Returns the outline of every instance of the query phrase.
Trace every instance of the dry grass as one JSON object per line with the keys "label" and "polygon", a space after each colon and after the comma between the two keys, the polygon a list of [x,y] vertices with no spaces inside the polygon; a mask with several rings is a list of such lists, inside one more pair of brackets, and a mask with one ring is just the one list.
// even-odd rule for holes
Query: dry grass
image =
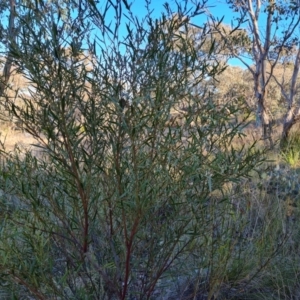
{"label": "dry grass", "polygon": [[14,126],[9,123],[2,123],[0,126],[0,142],[8,152],[12,151],[17,147],[25,150],[31,150],[34,154],[38,154],[38,149],[33,145],[36,144],[36,140],[29,134],[20,130],[16,130]]}

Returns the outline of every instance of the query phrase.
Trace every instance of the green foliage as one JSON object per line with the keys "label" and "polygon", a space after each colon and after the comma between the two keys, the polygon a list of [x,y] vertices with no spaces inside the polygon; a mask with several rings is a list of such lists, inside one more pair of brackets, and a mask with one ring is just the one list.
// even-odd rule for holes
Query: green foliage
{"label": "green foliage", "polygon": [[299,166],[300,152],[300,139],[298,133],[298,132],[295,133],[290,135],[287,142],[283,145],[281,153],[283,160],[289,165],[293,168],[295,168]]}
{"label": "green foliage", "polygon": [[[22,106],[7,97],[4,105],[23,125],[24,130],[35,138],[40,155],[18,149],[13,152],[2,150],[0,178],[1,197],[0,208],[0,286],[9,298],[33,297],[40,299],[159,299],[170,296],[170,288],[183,297],[206,295],[209,299],[240,294],[273,260],[286,239],[286,234],[277,234],[281,229],[274,205],[268,205],[262,212],[258,203],[250,203],[251,189],[245,179],[262,163],[263,157],[253,145],[243,146],[243,130],[247,119],[236,118],[247,109],[237,100],[217,105],[203,88],[208,77],[214,77],[219,71],[220,65],[210,66],[206,57],[196,55],[201,42],[194,44],[177,35],[178,28],[187,25],[188,20],[201,12],[201,5],[187,11],[177,10],[188,18],[175,18],[171,10],[154,22],[149,12],[145,19],[146,28],[129,12],[128,34],[121,43],[114,31],[103,26],[104,13],[97,11],[94,5],[79,9],[77,17],[61,19],[55,3],[44,15],[29,7],[18,21],[24,26],[13,51],[19,71],[28,77],[32,88],[30,97],[21,96]],[[102,31],[102,39],[91,40],[92,25],[87,20],[93,21]],[[170,121],[174,111],[181,112],[181,122]],[[115,6],[117,19],[121,2],[117,1]],[[89,53],[85,52],[82,45],[89,45]],[[232,140],[240,142],[237,148],[233,146]],[[188,282],[189,290],[181,289]]]}

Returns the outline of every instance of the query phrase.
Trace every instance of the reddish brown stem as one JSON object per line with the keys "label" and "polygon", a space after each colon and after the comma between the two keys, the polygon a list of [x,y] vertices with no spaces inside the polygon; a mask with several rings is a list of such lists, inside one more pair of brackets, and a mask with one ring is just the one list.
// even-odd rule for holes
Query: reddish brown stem
{"label": "reddish brown stem", "polygon": [[88,205],[88,201],[87,196],[82,185],[79,174],[77,169],[75,160],[68,136],[66,135],[67,131],[64,120],[64,114],[62,114],[63,118],[64,130],[62,133],[63,138],[71,164],[71,169],[76,181],[76,185],[79,193],[83,208],[84,214],[83,219],[84,217],[83,226],[83,240],[82,251],[84,255],[87,252],[88,248],[88,234],[89,226]]}
{"label": "reddish brown stem", "polygon": [[8,272],[15,280],[17,283],[22,285],[28,289],[36,298],[42,300],[46,299],[38,290],[30,285],[25,281],[23,279],[16,275],[11,272]]}
{"label": "reddish brown stem", "polygon": [[127,233],[126,231],[125,237],[126,249],[127,251],[126,256],[126,260],[125,265],[126,263],[125,272],[124,285],[121,296],[121,299],[124,300],[126,299],[126,297],[128,286],[128,282],[130,271],[130,259],[132,251],[132,246],[135,234],[136,234],[139,222],[139,218],[138,216],[135,220],[135,221],[132,228],[129,240],[128,241],[126,237]]}

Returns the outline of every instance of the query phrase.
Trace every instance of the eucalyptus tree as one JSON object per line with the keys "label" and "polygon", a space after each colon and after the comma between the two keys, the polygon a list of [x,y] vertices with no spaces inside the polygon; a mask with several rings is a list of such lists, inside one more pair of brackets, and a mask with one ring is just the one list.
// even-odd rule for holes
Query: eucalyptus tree
{"label": "eucalyptus tree", "polygon": [[[278,62],[285,47],[289,47],[299,40],[296,31],[300,23],[300,18],[299,11],[300,5],[299,1],[263,0],[243,0],[239,1],[231,0],[226,1],[236,16],[233,21],[232,28],[232,32],[236,32],[236,30],[240,30],[239,38],[233,38],[231,34],[221,29],[220,26],[215,26],[216,30],[224,40],[232,56],[240,60],[246,66],[253,76],[254,82],[254,87],[258,108],[257,115],[261,121],[263,132],[263,137],[269,140],[271,146],[273,145],[271,133],[272,125],[272,118],[269,111],[266,99],[266,89],[273,75],[273,71]],[[219,22],[215,17],[211,16],[212,25],[219,24]],[[246,58],[248,58],[254,63],[253,68]],[[267,69],[270,65],[270,71]]]}
{"label": "eucalyptus tree", "polygon": [[3,15],[8,11],[9,15],[7,28],[1,24],[0,27],[1,34],[0,39],[1,47],[3,51],[1,54],[3,61],[3,68],[2,75],[0,81],[0,97],[2,96],[9,80],[11,73],[12,68],[13,60],[11,49],[16,42],[17,32],[17,26],[15,23],[16,13],[17,15],[16,0],[9,0],[9,4],[7,7],[4,2],[0,6],[1,19],[5,19]]}
{"label": "eucalyptus tree", "polygon": [[[273,73],[273,78],[281,89],[281,93],[286,102],[287,106],[287,111],[284,120],[281,142],[281,146],[285,146],[288,140],[289,134],[290,131],[295,124],[299,122],[300,118],[300,106],[299,89],[300,87],[298,75],[299,75],[300,59],[300,42],[295,41],[291,46],[283,48],[282,53],[280,63],[283,69],[286,70],[287,68],[292,69],[292,73],[291,78],[286,78],[284,71],[282,78],[277,78]],[[274,50],[277,51],[277,49]]]}

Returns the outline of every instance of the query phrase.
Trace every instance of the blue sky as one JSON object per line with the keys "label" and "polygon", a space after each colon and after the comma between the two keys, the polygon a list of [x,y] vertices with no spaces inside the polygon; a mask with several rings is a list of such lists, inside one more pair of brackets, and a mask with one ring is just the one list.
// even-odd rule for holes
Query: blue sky
{"label": "blue sky", "polygon": [[[224,16],[224,19],[225,23],[230,23],[232,19],[232,12],[228,5],[224,2],[226,1],[220,1],[212,0],[207,2],[210,8],[210,11],[215,15],[220,17]],[[153,15],[155,16],[159,16],[162,11],[164,10],[163,5],[163,4],[167,2],[171,5],[170,6],[175,8],[176,6],[174,5],[175,1],[173,0],[152,0],[151,3],[150,7],[154,10]],[[133,12],[139,16],[143,16],[146,12],[144,3],[146,2],[143,0],[136,0],[134,1],[129,1],[127,2],[132,2],[132,8]],[[202,19],[196,20],[202,22],[206,20],[206,17],[203,16]]]}
{"label": "blue sky", "polygon": [[[223,22],[230,25],[233,20],[233,15],[232,11],[229,7],[229,5],[225,3],[225,0],[209,0],[207,4],[211,13],[216,17],[220,18],[224,17]],[[164,3],[168,2],[171,7],[176,11],[176,6],[174,0],[152,0],[150,6],[153,11],[153,16],[158,18],[164,10],[163,6]],[[140,20],[146,13],[145,0],[126,0],[130,3],[132,3],[132,10],[133,14],[137,16]],[[203,14],[191,20],[192,22],[200,26],[202,26],[207,20],[207,15]],[[242,67],[244,67],[242,63],[237,59],[231,59],[230,62],[231,65],[236,65]],[[119,33],[121,37],[126,35],[126,31],[125,26],[121,26]],[[109,19],[113,19],[113,12],[112,10],[105,16]],[[4,25],[8,25],[6,24],[7,19],[4,18]],[[124,8],[123,13],[126,13],[126,10]],[[124,23],[127,20],[124,18]],[[100,6],[106,4],[101,4],[101,1]]]}
{"label": "blue sky", "polygon": [[[220,19],[224,16],[223,22],[227,24],[231,24],[234,16],[232,11],[229,7],[229,5],[225,3],[225,0],[210,0],[207,4],[209,7],[209,11],[216,17]],[[161,13],[165,11],[163,4],[167,2],[176,12],[176,7],[174,0],[152,0],[150,6],[151,9],[153,9],[152,17],[160,17]],[[134,15],[138,17],[141,20],[143,16],[145,16],[147,12],[145,6],[145,0],[128,0],[128,3],[132,3],[131,9]],[[207,22],[207,17],[205,13],[192,19],[192,23],[201,26]],[[238,66],[244,68],[246,67],[237,59],[230,59],[230,65]],[[119,32],[121,36],[125,36],[127,32],[125,26],[121,26]],[[113,17],[112,10],[111,14],[107,14],[107,18]],[[124,22],[128,22],[124,17]],[[251,64],[251,60],[246,61]],[[125,9],[122,13],[126,13]]]}

